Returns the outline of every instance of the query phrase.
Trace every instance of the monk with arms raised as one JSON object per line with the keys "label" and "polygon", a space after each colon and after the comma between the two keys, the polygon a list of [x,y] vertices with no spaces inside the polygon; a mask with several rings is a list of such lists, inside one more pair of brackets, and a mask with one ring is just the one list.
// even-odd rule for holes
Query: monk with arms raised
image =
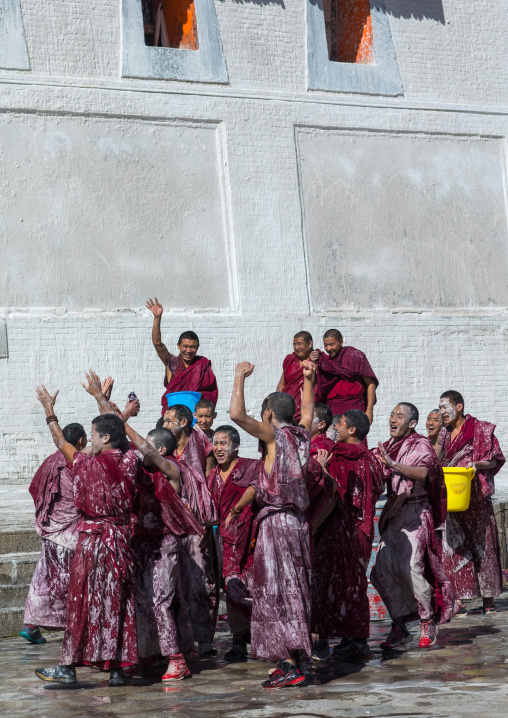
{"label": "monk with arms raised", "polygon": [[310,547],[309,530],[305,511],[309,503],[306,479],[310,448],[310,431],[314,409],[314,396],[315,366],[310,362],[303,363],[304,378],[300,426],[294,426],[295,401],[289,394],[280,392],[271,393],[263,402],[260,422],[249,416],[245,410],[244,389],[245,379],[253,373],[254,366],[246,361],[237,365],[230,410],[231,419],[247,432],[262,441],[264,458],[259,461],[257,478],[230,512],[230,516],[239,516],[245,507],[255,499],[259,509],[256,519],[259,525],[253,564],[251,643],[251,657],[278,661],[278,666],[263,686],[267,688],[279,688],[304,682],[305,677],[301,670],[301,662],[311,654],[309,627],[310,615]]}
{"label": "monk with arms raised", "polygon": [[211,361],[205,357],[196,355],[199,348],[199,337],[192,331],[186,331],[180,335],[177,345],[179,352],[178,356],[171,354],[161,338],[161,318],[164,311],[156,296],[155,301],[151,299],[147,300],[146,306],[152,313],[154,317],[152,332],[152,341],[158,355],[165,367],[164,385],[165,389],[161,402],[163,415],[168,406],[166,394],[185,391],[201,392],[201,398],[210,400],[215,407],[218,397],[218,389],[216,379],[211,367]]}

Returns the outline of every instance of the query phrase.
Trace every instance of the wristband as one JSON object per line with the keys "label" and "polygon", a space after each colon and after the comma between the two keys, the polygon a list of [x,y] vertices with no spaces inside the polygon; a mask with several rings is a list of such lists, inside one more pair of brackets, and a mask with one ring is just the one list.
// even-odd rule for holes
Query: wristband
{"label": "wristband", "polygon": [[51,415],[47,417],[46,416],[46,421],[47,425],[48,425],[53,422],[58,422],[58,419],[56,415]]}

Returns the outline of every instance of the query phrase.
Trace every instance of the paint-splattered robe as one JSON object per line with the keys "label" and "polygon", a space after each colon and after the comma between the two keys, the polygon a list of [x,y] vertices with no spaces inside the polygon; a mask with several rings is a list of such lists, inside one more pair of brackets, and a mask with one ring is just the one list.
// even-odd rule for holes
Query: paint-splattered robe
{"label": "paint-splattered robe", "polygon": [[252,596],[253,604],[251,627],[251,657],[275,660],[287,659],[295,652],[300,658],[310,656],[311,648],[309,628],[310,614],[310,583],[311,575],[309,531],[305,511],[309,503],[306,481],[306,474],[309,457],[310,439],[308,432],[302,427],[275,428],[275,460],[269,475],[266,471],[263,460],[259,460],[259,471],[253,485],[256,489],[256,502],[260,507],[257,519],[259,526],[254,555]]}
{"label": "paint-splattered robe", "polygon": [[348,346],[342,348],[337,356],[333,358],[321,351],[317,369],[317,377],[316,394],[321,402],[325,402],[331,409],[333,414],[342,414],[349,409],[356,409],[365,411],[367,405],[366,394],[366,386],[361,376],[372,377],[378,387],[378,380],[371,366],[364,353],[353,347]]}
{"label": "paint-splattered robe", "polygon": [[163,473],[143,466],[139,470],[137,484],[138,493],[134,502],[134,512],[136,517],[135,534],[132,543],[134,554],[135,582],[135,599],[139,655],[141,659],[161,654],[168,657],[193,650],[193,635],[189,610],[182,591],[179,558],[182,537],[188,535],[202,535],[203,529],[188,507],[184,504]]}
{"label": "paint-splattered robe", "polygon": [[80,533],[71,569],[67,606],[68,618],[62,648],[61,664],[73,664],[92,663],[106,669],[137,663],[138,658],[133,590],[133,557],[130,545],[130,525],[139,459],[136,453],[130,449],[124,452],[117,449],[91,456],[80,453],[75,454],[73,468],[75,504],[83,515],[77,526]]}
{"label": "paint-splattered robe", "polygon": [[380,462],[361,444],[349,444],[337,442],[332,450],[327,469],[337,484],[337,505],[330,517],[317,532],[313,560],[312,603],[311,630],[322,637],[333,638],[367,638],[369,634],[370,613],[367,593],[368,585],[366,572],[371,552],[374,530],[375,505],[380,495],[383,481],[383,471]]}
{"label": "paint-splattered robe", "polygon": [[216,535],[220,561],[222,568],[222,574],[225,580],[228,622],[234,636],[247,640],[250,634],[250,623],[252,607],[252,598],[250,592],[252,584],[252,566],[254,553],[255,531],[258,525],[254,523],[252,505],[246,505],[239,516],[232,519],[227,528],[225,522],[230,511],[240,499],[259,471],[259,461],[240,457],[225,481],[221,478],[220,467],[216,467],[208,476],[208,485],[219,516],[219,524]]}
{"label": "paint-splattered robe", "polygon": [[211,643],[214,635],[219,601],[218,596],[219,589],[218,568],[212,525],[217,522],[217,514],[205,478],[206,460],[212,449],[212,442],[200,431],[193,429],[190,433],[189,441],[180,456],[173,455],[180,470],[182,483],[182,499],[187,502],[198,521],[205,529],[204,536],[188,536],[182,539],[180,549],[180,562],[183,593],[189,608],[195,641],[199,643]]}
{"label": "paint-splattered robe", "polygon": [[493,597],[502,593],[502,583],[499,540],[491,497],[495,493],[494,477],[506,461],[494,432],[494,425],[467,415],[467,420],[452,443],[451,433],[446,427],[440,432],[443,454],[443,466],[461,466],[466,467],[472,462],[497,460],[494,469],[477,473],[472,482],[470,508],[464,512],[452,512],[447,515],[443,544],[443,565],[459,599],[471,599],[481,597]]}
{"label": "paint-splattered robe", "polygon": [[46,459],[37,471],[29,488],[35,507],[35,527],[42,540],[41,551],[32,579],[26,603],[24,619],[25,623],[49,629],[64,629],[67,621],[67,597],[70,575],[70,568],[78,539],[77,524],[80,518],[80,514],[74,503],[73,482],[71,467],[61,452],[57,451]]}
{"label": "paint-splattered robe", "polygon": [[384,468],[388,498],[379,522],[381,537],[377,556],[370,578],[394,620],[433,619],[440,623],[448,622],[454,613],[454,592],[441,564],[440,538],[436,535],[435,527],[442,526],[446,512],[446,494],[441,466],[429,438],[413,433],[398,442],[391,439],[384,444],[386,451],[394,461],[408,466],[428,468],[428,476],[425,482],[410,480],[392,469]]}

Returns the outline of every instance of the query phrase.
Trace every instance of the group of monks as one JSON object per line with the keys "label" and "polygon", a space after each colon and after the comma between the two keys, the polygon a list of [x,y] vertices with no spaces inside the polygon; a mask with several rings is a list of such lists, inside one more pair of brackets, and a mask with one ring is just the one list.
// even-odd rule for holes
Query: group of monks
{"label": "group of monks", "polygon": [[[163,683],[189,677],[188,656],[212,654],[221,588],[226,594],[227,618],[234,641],[224,660],[237,663],[250,657],[278,662],[262,685],[274,689],[304,682],[310,661],[343,660],[364,661],[373,655],[369,646],[368,570],[374,537],[376,504],[385,489],[387,496],[379,521],[380,541],[370,579],[386,606],[393,624],[380,649],[392,650],[413,640],[406,623],[419,619],[421,649],[435,645],[438,625],[468,612],[466,600],[482,597],[484,614],[495,612],[494,598],[502,592],[500,553],[492,502],[495,475],[505,461],[491,424],[464,413],[464,399],[457,391],[445,391],[427,420],[427,437],[416,432],[420,412],[413,404],[402,400],[389,415],[389,439],[370,450],[367,443],[379,383],[364,353],[343,343],[342,334],[333,328],[324,334],[323,350],[315,349],[309,332],[297,332],[276,390],[264,399],[259,420],[246,413],[243,386],[255,367],[246,361],[236,365],[229,419],[260,442],[261,459],[240,457],[240,433],[232,424],[212,428],[219,391],[210,360],[198,355],[199,339],[192,330],[181,334],[177,354],[171,354],[161,339],[162,307],[157,299],[146,302],[153,316],[152,342],[165,368],[162,414],[145,439],[135,433],[128,420],[139,412],[139,399],[131,394],[123,411],[111,400],[113,380],[88,371],[83,387],[97,402],[99,413],[92,421],[90,438],[79,423],[61,427],[55,412],[56,395],[39,386],[36,392],[57,450],[42,463],[30,486],[42,548],[28,595],[22,636],[33,643],[46,642],[39,629],[65,630],[60,665],[35,670],[40,680],[76,684],[76,666],[91,665],[109,672],[109,686],[123,686],[130,676],[158,663],[164,666]],[[469,510],[448,514],[442,466],[474,467],[475,473]],[[172,400],[171,395],[185,390],[202,394],[194,410]]]}

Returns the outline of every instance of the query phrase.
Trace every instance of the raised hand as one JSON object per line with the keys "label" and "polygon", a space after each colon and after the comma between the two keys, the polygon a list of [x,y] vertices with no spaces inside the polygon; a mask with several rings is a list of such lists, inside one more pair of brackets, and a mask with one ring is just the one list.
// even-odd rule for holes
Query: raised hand
{"label": "raised hand", "polygon": [[98,376],[94,371],[90,369],[85,375],[86,377],[86,383],[83,381],[82,385],[89,394],[90,394],[96,398],[102,395],[102,386],[101,381]]}
{"label": "raised hand", "polygon": [[123,412],[122,413],[124,420],[126,421],[133,416],[137,416],[140,410],[140,402],[138,398],[137,398],[132,401],[127,401]]}
{"label": "raised hand", "polygon": [[318,362],[319,360],[320,355],[320,351],[318,350],[313,350],[310,355],[310,360],[313,362]]}
{"label": "raised hand", "polygon": [[122,413],[119,408],[114,402],[110,401],[109,403],[115,414],[120,418],[125,421],[125,419]]}
{"label": "raised hand", "polygon": [[146,308],[150,310],[155,317],[161,317],[163,313],[163,308],[156,296],[154,302],[151,298],[147,300],[146,304]]}
{"label": "raised hand", "polygon": [[305,360],[302,364],[302,372],[305,377],[312,381],[313,381],[316,375],[316,366],[313,362],[309,360]]}
{"label": "raised hand", "polygon": [[49,392],[44,385],[36,387],[36,394],[37,398],[41,403],[45,410],[49,410],[50,415],[53,412],[54,405],[59,391],[58,389],[52,396]]}
{"label": "raised hand", "polygon": [[102,382],[101,388],[104,395],[108,400],[110,399],[114,383],[114,381],[111,376],[107,376]]}
{"label": "raised hand", "polygon": [[237,376],[242,376],[246,378],[252,374],[254,370],[254,365],[248,362],[241,362],[236,365],[235,372]]}
{"label": "raised hand", "polygon": [[379,458],[381,462],[389,468],[392,468],[395,462],[390,458],[382,442],[378,442],[378,447],[380,454]]}

